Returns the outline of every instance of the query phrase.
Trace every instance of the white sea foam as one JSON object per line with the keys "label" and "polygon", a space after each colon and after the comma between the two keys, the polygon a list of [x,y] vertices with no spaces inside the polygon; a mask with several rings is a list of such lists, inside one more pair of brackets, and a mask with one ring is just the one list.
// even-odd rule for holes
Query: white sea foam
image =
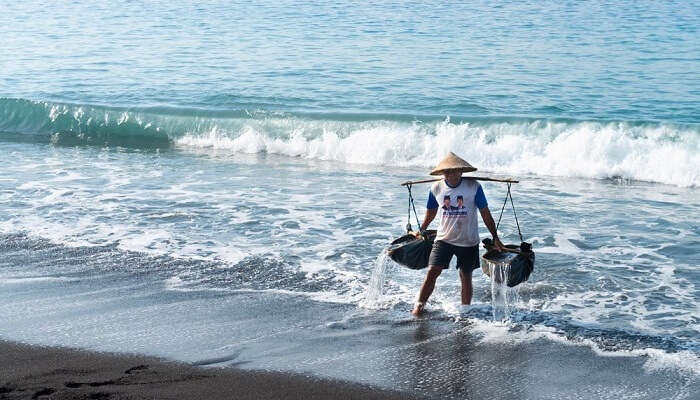
{"label": "white sea foam", "polygon": [[564,333],[559,332],[554,328],[541,325],[533,325],[530,329],[512,330],[512,322],[473,320],[472,332],[482,335],[481,342],[486,343],[526,343],[541,339],[545,339],[566,345],[589,347],[596,355],[604,357],[647,357],[644,367],[648,370],[671,369],[682,370],[700,377],[700,357],[690,351],[680,351],[671,353],[666,351],[654,348],[645,348],[629,350],[621,350],[613,351],[601,349],[599,345],[592,340],[579,338],[575,341],[570,340]]}
{"label": "white sea foam", "polygon": [[[555,253],[571,255],[577,254],[583,252],[569,240],[571,239],[580,239],[581,237],[577,232],[573,231],[568,231],[566,236],[560,233],[554,233],[554,246],[538,247],[537,250],[538,253]],[[538,238],[533,238],[534,241]]]}
{"label": "white sea foam", "polygon": [[79,280],[75,278],[62,277],[50,276],[31,276],[29,277],[14,277],[0,278],[0,285],[5,284],[32,284],[40,282],[73,282]]}
{"label": "white sea foam", "polygon": [[239,124],[228,124],[225,128],[217,126],[205,132],[194,131],[176,139],[178,145],[231,150],[244,153],[268,153],[361,164],[404,166],[430,166],[448,151],[455,151],[481,169],[504,174],[537,174],[572,177],[601,178],[619,178],[658,182],[682,186],[697,186],[700,182],[700,132],[694,128],[681,128],[668,125],[636,125],[618,122],[496,122],[485,124],[440,122],[434,123],[380,121],[354,122],[306,120],[300,118],[288,117],[262,120],[241,120]]}

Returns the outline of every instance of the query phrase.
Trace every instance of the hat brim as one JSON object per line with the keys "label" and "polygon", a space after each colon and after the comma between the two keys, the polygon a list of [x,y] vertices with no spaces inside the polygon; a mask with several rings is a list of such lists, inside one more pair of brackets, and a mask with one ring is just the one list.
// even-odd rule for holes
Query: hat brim
{"label": "hat brim", "polygon": [[436,176],[441,175],[445,172],[448,171],[458,171],[463,173],[476,171],[478,169],[474,167],[457,167],[455,168],[446,168],[436,169],[430,172],[430,175]]}

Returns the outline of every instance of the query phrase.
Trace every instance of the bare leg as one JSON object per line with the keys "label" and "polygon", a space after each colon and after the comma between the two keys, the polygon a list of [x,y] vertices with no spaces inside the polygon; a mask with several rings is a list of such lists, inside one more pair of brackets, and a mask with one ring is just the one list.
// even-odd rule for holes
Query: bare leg
{"label": "bare leg", "polygon": [[472,276],[471,272],[467,273],[462,269],[460,269],[459,273],[461,281],[461,301],[463,305],[470,305],[472,298]]}
{"label": "bare leg", "polygon": [[430,266],[420,290],[418,300],[418,302],[412,312],[413,315],[418,315],[422,312],[423,306],[430,296],[434,290],[435,284],[437,278],[441,273],[443,269],[442,267]]}

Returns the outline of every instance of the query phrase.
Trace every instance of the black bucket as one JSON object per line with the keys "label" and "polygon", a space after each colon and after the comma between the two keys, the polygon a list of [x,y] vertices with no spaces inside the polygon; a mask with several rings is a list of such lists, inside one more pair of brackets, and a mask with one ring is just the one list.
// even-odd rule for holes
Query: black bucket
{"label": "black bucket", "polygon": [[436,230],[427,230],[421,238],[417,238],[412,234],[407,234],[398,238],[392,242],[387,251],[390,258],[400,264],[414,270],[422,269],[427,267],[434,240],[436,235]]}
{"label": "black bucket", "polygon": [[498,283],[504,282],[510,287],[514,287],[523,282],[528,280],[534,268],[535,256],[530,243],[522,242],[520,246],[511,244],[505,246],[508,250],[502,252],[494,249],[491,239],[484,239],[482,242],[487,251],[481,258],[481,263],[482,271],[493,279]]}

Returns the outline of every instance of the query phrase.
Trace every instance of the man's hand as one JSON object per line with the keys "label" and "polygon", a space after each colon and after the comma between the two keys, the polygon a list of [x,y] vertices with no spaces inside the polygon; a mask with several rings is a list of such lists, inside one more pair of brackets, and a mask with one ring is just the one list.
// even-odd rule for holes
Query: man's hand
{"label": "man's hand", "polygon": [[505,247],[502,243],[498,237],[494,237],[493,240],[494,248],[499,251],[501,252],[504,251]]}

